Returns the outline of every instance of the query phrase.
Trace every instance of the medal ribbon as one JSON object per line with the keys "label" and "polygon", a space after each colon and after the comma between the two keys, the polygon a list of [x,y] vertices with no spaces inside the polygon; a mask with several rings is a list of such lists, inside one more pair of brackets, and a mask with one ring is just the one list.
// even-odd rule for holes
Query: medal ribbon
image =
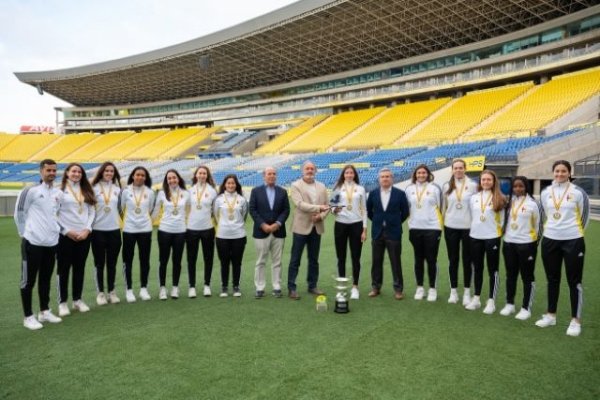
{"label": "medal ribbon", "polygon": [[552,186],[551,189],[551,194],[554,205],[556,212],[559,212],[560,210],[561,205],[565,197],[568,192],[570,185],[568,182],[564,192],[561,197],[559,201],[557,202],[553,188]]}
{"label": "medal ribbon", "polygon": [[465,187],[466,183],[466,179],[463,179],[462,184],[460,190],[455,189],[456,193],[456,197],[459,204],[460,203],[462,202],[462,197]]}
{"label": "medal ribbon", "polygon": [[207,184],[205,183],[201,192],[198,189],[200,185],[200,183],[198,183],[196,194],[197,202],[198,205],[201,204],[201,200],[206,190],[207,186]]}
{"label": "medal ribbon", "polygon": [[105,193],[104,187],[101,181],[100,183],[99,183],[102,196],[104,200],[106,206],[109,206],[110,201],[112,193],[112,181],[110,184],[108,192],[108,197]]}
{"label": "medal ribbon", "polygon": [[425,184],[423,189],[419,194],[418,185],[415,187],[416,191],[417,201],[417,205],[420,206],[421,204],[421,200],[423,196],[427,189],[428,185],[429,184]]}
{"label": "medal ribbon", "polygon": [[228,200],[227,199],[227,194],[224,194],[223,198],[228,208],[229,214],[232,215],[233,215],[234,211],[234,208],[237,201],[237,194],[238,193],[234,194],[234,201],[230,204]]}
{"label": "medal ribbon", "polygon": [[70,192],[79,205],[79,210],[82,211],[83,209],[83,204],[84,198],[80,188],[79,193],[76,194],[73,188],[70,183],[69,181],[67,184],[67,187]]}
{"label": "medal ribbon", "polygon": [[139,199],[136,195],[136,192],[134,188],[132,186],[132,190],[136,207],[136,208],[140,208],[141,202],[142,201],[145,190],[145,186],[143,186],[141,192]]}
{"label": "medal ribbon", "polygon": [[483,192],[484,191],[480,192],[481,206],[480,204],[481,211],[481,215],[483,216],[485,212],[485,210],[487,206],[490,202],[492,198],[493,193],[490,190],[490,194],[484,204],[483,199]]}
{"label": "medal ribbon", "polygon": [[516,208],[513,205],[511,212],[511,217],[514,223],[515,222],[517,221],[518,211],[523,205],[527,197],[526,194]]}
{"label": "medal ribbon", "polygon": [[[351,185],[346,184],[345,187],[346,196],[347,200],[347,205],[352,206],[352,198],[354,190],[354,186],[353,184]],[[348,190],[348,188],[349,186],[350,190]]]}

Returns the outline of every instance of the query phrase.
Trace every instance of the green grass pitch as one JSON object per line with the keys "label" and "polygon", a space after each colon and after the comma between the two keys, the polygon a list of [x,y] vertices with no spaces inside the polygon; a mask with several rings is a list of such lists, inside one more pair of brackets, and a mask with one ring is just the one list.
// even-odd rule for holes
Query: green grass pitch
{"label": "green grass pitch", "polygon": [[[510,317],[465,311],[462,306],[446,304],[449,290],[445,244],[441,244],[440,257],[439,299],[435,304],[411,299],[415,288],[411,248],[405,233],[402,259],[407,297],[402,301],[393,300],[389,269],[386,261],[383,296],[371,300],[367,296],[370,283],[370,241],[364,244],[362,261],[361,300],[351,302],[351,313],[341,316],[331,312],[335,263],[331,217],[322,241],[320,287],[328,291],[330,312],[317,314],[313,297],[306,293],[306,260],[304,256],[298,282],[302,301],[271,298],[253,299],[253,266],[256,255],[250,238],[243,261],[242,298],[187,298],[187,276],[185,261],[180,285],[183,296],[178,300],[158,301],[158,254],[155,235],[149,286],[153,301],[125,304],[122,273],[117,272],[117,287],[122,304],[96,307],[91,253],[86,270],[84,298],[92,308],[91,313],[68,316],[63,322],[32,333],[23,327],[19,293],[20,265],[19,242],[12,218],[1,218],[0,223],[0,311],[0,399],[309,399],[599,399],[600,393],[600,249],[598,245],[600,223],[591,223],[586,233],[587,249],[584,282],[583,334],[576,339],[564,335],[569,321],[568,290],[563,276],[557,327],[541,329],[533,325],[546,306],[545,278],[539,257],[536,272],[537,290],[532,319],[522,322]],[[221,284],[217,258],[212,283],[214,293]],[[283,265],[285,282],[291,241],[287,238]],[[56,278],[52,280],[51,305],[56,312]],[[140,271],[134,265],[134,287],[137,295]],[[502,280],[498,309],[504,305],[504,284]],[[198,266],[198,280],[202,283],[202,265]],[[482,297],[488,295],[486,275]],[[519,282],[517,298],[523,293]],[[501,263],[501,279],[506,275]]]}

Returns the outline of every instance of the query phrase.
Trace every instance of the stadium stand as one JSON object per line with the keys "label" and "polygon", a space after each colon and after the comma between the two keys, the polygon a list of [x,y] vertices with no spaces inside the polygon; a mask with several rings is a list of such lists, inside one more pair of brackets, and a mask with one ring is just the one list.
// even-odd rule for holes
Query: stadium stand
{"label": "stadium stand", "polygon": [[383,106],[374,108],[354,111],[343,112],[332,116],[308,131],[297,139],[281,149],[282,152],[300,153],[307,152],[321,152],[325,151],[351,132],[359,127],[384,110]]}
{"label": "stadium stand", "polygon": [[369,149],[382,147],[391,145],[437,110],[448,102],[451,98],[443,98],[439,99],[398,105],[386,110],[375,120],[371,123],[366,124],[364,128],[355,135],[353,134],[342,140],[333,147],[336,149]]}
{"label": "stadium stand", "polygon": [[[123,132],[110,132],[102,135],[98,135],[96,139],[89,142],[87,144],[65,157],[64,161],[69,162],[103,161],[105,161],[97,156],[105,152],[110,149],[114,148],[119,144],[130,137],[135,134],[133,131],[127,131]],[[109,157],[110,160],[119,161],[115,158]]]}
{"label": "stadium stand", "polygon": [[118,146],[112,147],[107,149],[103,152],[97,154],[95,158],[100,161],[111,160],[117,160],[130,159],[129,155],[140,149],[141,149],[164,136],[167,131],[163,130],[153,130],[151,131],[145,131],[131,135],[127,138],[120,142]]}
{"label": "stadium stand", "polygon": [[526,96],[492,122],[475,133],[479,138],[504,136],[521,133],[529,134],[546,126],[575,107],[591,97],[600,93],[600,67],[594,68],[554,77],[551,81],[540,85],[537,89]]}
{"label": "stadium stand", "polygon": [[317,116],[311,117],[301,123],[278,136],[255,151],[256,155],[272,154],[278,151],[308,131],[328,117],[325,115],[319,115]]}
{"label": "stadium stand", "polygon": [[170,131],[145,145],[129,154],[126,158],[134,160],[143,160],[164,158],[163,154],[174,148],[181,143],[186,141],[201,130],[200,128],[184,128],[182,129],[177,129]]}
{"label": "stadium stand", "polygon": [[188,138],[183,140],[178,144],[174,143],[172,148],[162,153],[159,157],[161,159],[173,159],[184,156],[187,153],[196,154],[198,145],[211,137],[211,135],[217,132],[222,128],[218,127],[206,128],[198,127],[186,128],[192,132]]}
{"label": "stadium stand", "polygon": [[47,158],[55,160],[59,162],[63,161],[69,154],[96,138],[95,134],[86,133],[88,134],[79,134],[61,135],[49,145],[45,147],[40,151],[29,158],[28,161],[40,161]]}
{"label": "stadium stand", "polygon": [[13,135],[4,133],[0,133],[0,150],[6,146],[14,140],[17,136],[18,135]]}
{"label": "stadium stand", "polygon": [[5,161],[13,161],[20,162],[25,161],[59,138],[58,136],[51,134],[22,134],[20,135],[16,135],[15,139],[11,141],[0,149],[0,160]]}

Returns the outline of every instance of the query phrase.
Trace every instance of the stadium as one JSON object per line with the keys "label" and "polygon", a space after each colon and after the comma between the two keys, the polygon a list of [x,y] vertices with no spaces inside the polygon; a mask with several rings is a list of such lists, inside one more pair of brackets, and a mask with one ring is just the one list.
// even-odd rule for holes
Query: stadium
{"label": "stadium", "polygon": [[[160,182],[168,169],[177,169],[188,183],[198,165],[208,165],[218,183],[229,173],[236,173],[246,192],[263,182],[263,168],[276,166],[278,184],[287,187],[300,176],[299,166],[308,158],[318,167],[317,179],[331,189],[345,164],[354,164],[366,189],[375,189],[379,170],[386,166],[393,171],[395,184],[404,185],[417,165],[426,164],[441,181],[448,179],[452,158],[474,158],[506,180],[517,174],[531,178],[536,196],[552,181],[551,161],[564,158],[574,165],[575,182],[589,194],[595,213],[600,192],[600,8],[596,0],[423,1],[399,0],[302,0],[254,19],[190,41],[121,59],[51,71],[15,72],[16,77],[40,94],[48,93],[73,105],[57,109],[57,133],[0,134],[1,214],[12,216],[17,190],[39,180],[38,162],[47,158],[56,159],[60,173],[69,162],[80,162],[91,177],[103,161],[114,161],[123,177],[139,164],[148,167],[154,182]],[[592,289],[600,283],[600,273],[592,269],[600,259],[596,242],[600,227],[595,221],[587,229],[585,333],[575,341],[565,337],[562,329],[542,332],[527,324],[465,313],[442,302],[432,306],[408,301],[399,305],[388,298],[358,301],[349,315],[315,314],[312,298],[296,303],[271,299],[259,304],[249,297],[234,304],[217,299],[114,306],[74,316],[59,327],[29,338],[18,324],[17,273],[0,284],[3,313],[1,398],[96,398],[100,397],[249,398],[269,397],[306,398],[598,398],[600,295]],[[10,218],[0,220],[3,242],[0,253],[8,265],[19,265],[18,240]],[[335,258],[330,220],[321,251],[321,279],[325,288],[333,285]],[[244,262],[242,285],[251,293],[254,249],[249,245]],[[538,260],[538,294],[535,313],[543,313],[545,278]],[[411,282],[412,255],[406,238],[402,258],[407,282]],[[366,245],[363,256],[363,274],[367,277],[371,258]],[[85,292],[91,300],[94,285],[87,273]],[[38,384],[49,378],[59,386],[58,390]],[[568,296],[562,295],[559,312],[567,311]],[[440,250],[440,270],[446,270],[446,254]]]}

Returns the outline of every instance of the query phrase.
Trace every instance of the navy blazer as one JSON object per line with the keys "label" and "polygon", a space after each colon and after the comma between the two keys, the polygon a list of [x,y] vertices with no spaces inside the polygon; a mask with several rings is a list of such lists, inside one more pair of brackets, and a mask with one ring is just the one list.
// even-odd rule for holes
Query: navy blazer
{"label": "navy blazer", "polygon": [[402,231],[402,223],[408,218],[410,210],[408,201],[405,192],[392,186],[389,204],[384,212],[381,198],[380,187],[370,192],[367,201],[367,214],[369,219],[372,220],[371,228],[371,235],[372,239],[379,239],[383,232],[383,225],[385,221],[387,239],[401,241]]}
{"label": "navy blazer", "polygon": [[274,232],[273,235],[278,238],[286,238],[286,232],[285,224],[290,212],[290,208],[288,196],[286,190],[279,186],[275,185],[275,196],[273,210],[270,207],[266,190],[266,185],[262,185],[252,189],[249,204],[249,213],[254,221],[253,232],[253,238],[263,239],[269,236],[260,228],[263,223],[272,224],[278,221],[281,225],[280,229]]}

